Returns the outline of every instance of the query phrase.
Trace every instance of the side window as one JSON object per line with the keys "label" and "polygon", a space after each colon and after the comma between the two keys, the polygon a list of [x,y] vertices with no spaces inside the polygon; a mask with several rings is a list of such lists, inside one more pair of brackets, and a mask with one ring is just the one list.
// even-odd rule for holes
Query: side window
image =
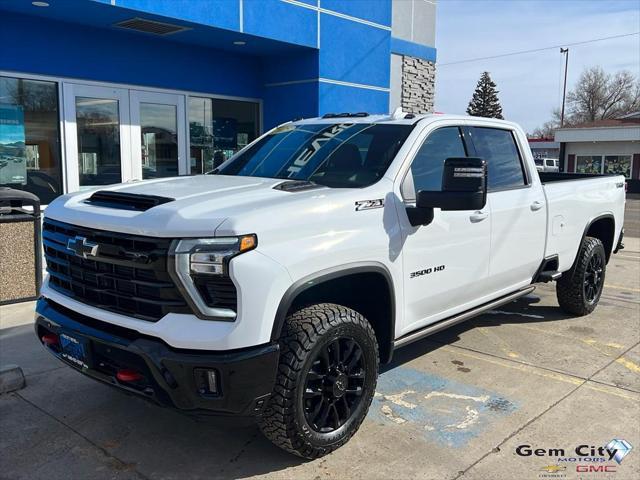
{"label": "side window", "polygon": [[465,157],[467,156],[460,132],[459,127],[444,127],[436,130],[429,135],[420,148],[415,157],[411,166],[411,172],[416,193],[421,190],[432,191],[440,191],[442,183],[444,161],[448,158],[453,157]]}
{"label": "side window", "polygon": [[525,177],[519,152],[515,140],[511,131],[501,129],[478,127],[473,127],[473,143],[475,147],[477,156],[484,159],[487,163],[488,167],[488,189],[491,190],[510,188],[526,185]]}

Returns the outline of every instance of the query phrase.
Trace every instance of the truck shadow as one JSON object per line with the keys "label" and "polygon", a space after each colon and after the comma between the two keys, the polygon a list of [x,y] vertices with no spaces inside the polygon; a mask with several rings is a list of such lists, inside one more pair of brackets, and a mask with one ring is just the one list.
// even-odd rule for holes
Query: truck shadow
{"label": "truck shadow", "polygon": [[539,323],[566,320],[574,317],[562,311],[558,306],[536,305],[541,300],[537,295],[531,294],[511,303],[432,335],[396,350],[390,363],[381,367],[381,373],[386,372],[438,349],[445,345],[452,344],[459,340],[462,333],[477,327],[496,327],[509,324]]}

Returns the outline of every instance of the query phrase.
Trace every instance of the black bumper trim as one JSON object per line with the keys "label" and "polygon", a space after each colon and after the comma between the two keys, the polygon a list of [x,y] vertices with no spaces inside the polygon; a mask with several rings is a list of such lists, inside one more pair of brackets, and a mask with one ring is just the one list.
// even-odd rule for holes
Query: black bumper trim
{"label": "black bumper trim", "polygon": [[[158,339],[142,335],[136,336],[132,330],[106,329],[99,327],[104,323],[69,310],[45,298],[41,298],[37,301],[35,328],[36,334],[40,340],[44,334],[65,332],[80,337],[88,342],[89,367],[79,367],[64,359],[56,348],[44,345],[47,350],[66,364],[90,377],[164,406],[199,414],[235,415],[250,416],[259,413],[274,386],[279,356],[279,347],[277,343],[271,343],[245,349],[226,351],[211,351],[175,349]],[[214,395],[198,393],[194,368],[215,369],[219,376],[220,394]],[[129,384],[118,381],[115,374],[118,369],[135,369],[145,377],[140,382]]]}

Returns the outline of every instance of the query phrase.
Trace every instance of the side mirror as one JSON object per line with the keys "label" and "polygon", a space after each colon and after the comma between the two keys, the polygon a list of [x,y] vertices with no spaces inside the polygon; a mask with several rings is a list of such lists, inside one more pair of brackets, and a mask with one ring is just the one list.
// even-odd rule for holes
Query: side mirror
{"label": "side mirror", "polygon": [[487,169],[486,162],[480,158],[468,157],[470,158],[449,158],[445,160],[444,165],[441,191],[417,191],[416,207],[406,209],[412,226],[429,224],[433,219],[433,208],[439,208],[444,211],[480,210],[486,205],[487,185]]}

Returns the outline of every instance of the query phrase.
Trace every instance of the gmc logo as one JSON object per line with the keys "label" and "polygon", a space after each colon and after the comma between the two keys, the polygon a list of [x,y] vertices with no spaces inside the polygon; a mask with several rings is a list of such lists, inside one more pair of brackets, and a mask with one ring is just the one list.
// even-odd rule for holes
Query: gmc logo
{"label": "gmc logo", "polygon": [[576,471],[581,473],[594,472],[600,473],[604,472],[607,473],[611,473],[616,472],[616,465],[576,465]]}

